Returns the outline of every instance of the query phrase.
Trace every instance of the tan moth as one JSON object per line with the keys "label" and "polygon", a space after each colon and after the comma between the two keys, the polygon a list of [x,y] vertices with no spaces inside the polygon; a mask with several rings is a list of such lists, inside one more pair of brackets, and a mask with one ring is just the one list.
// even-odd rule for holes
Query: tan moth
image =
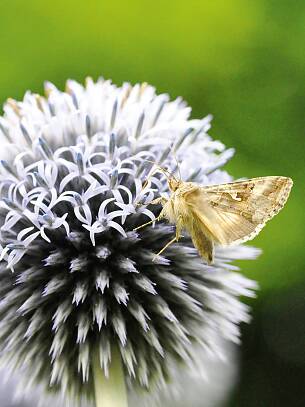
{"label": "tan moth", "polygon": [[213,263],[214,255],[214,244],[223,245],[237,244],[253,239],[261,230],[265,226],[266,222],[276,215],[283,207],[287,200],[293,184],[291,178],[280,176],[270,176],[254,178],[248,180],[216,185],[203,186],[193,182],[185,182],[177,178],[167,170],[158,166],[158,171],[167,176],[170,193],[170,198],[159,197],[148,204],[162,204],[162,209],[159,215],[154,221],[150,221],[134,229],[137,230],[163,218],[176,225],[176,234],[155,256],[159,255],[173,243],[179,240],[183,229],[187,230],[193,242],[201,257],[209,263]]}

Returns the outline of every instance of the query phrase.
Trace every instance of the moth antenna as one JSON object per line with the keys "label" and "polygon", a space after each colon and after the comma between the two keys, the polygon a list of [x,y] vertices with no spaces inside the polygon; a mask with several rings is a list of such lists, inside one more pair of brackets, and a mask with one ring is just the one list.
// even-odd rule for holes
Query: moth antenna
{"label": "moth antenna", "polygon": [[146,187],[147,186],[150,179],[154,174],[155,172],[154,170],[146,179],[143,185],[142,186],[140,193],[141,194],[142,192]]}
{"label": "moth antenna", "polygon": [[154,164],[157,168],[152,171],[150,169],[150,172],[145,181],[143,185],[142,186],[140,193],[142,193],[142,192],[146,187],[147,186],[150,179],[157,171],[161,172],[168,178],[170,177],[166,174],[169,173],[166,169],[160,166],[153,161],[145,159],[144,161],[150,162],[150,163]]}
{"label": "moth antenna", "polygon": [[178,172],[180,180],[181,182],[182,180],[180,168],[180,165],[176,155],[174,151],[173,152],[173,153],[175,160],[177,164]]}
{"label": "moth antenna", "polygon": [[[167,178],[169,178],[173,176],[173,174],[169,172],[166,168],[162,167],[155,162],[150,160],[145,159],[144,161],[145,161],[149,162],[153,164],[158,168],[160,172],[164,174]],[[152,174],[153,174],[157,171],[153,171]],[[150,177],[153,175],[148,176]]]}

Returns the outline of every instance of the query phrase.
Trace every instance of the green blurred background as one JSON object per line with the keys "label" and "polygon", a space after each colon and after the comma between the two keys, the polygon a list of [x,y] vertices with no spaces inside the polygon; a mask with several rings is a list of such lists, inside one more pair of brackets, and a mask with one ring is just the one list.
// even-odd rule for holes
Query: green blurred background
{"label": "green blurred background", "polygon": [[227,404],[231,406],[305,406],[305,399],[302,384],[305,375],[305,303],[304,199],[305,63],[305,0],[207,1],[116,1],[0,0],[0,99],[1,105],[9,96],[20,100],[27,89],[41,93],[43,81],[48,80],[63,88],[65,79],[70,78],[83,81],[86,76],[111,78],[115,83],[145,81],[155,85],[159,92],[167,92],[173,97],[182,95],[193,108],[193,117],[201,117],[209,113],[214,115],[213,127],[210,134],[236,150],[236,155],[226,168],[236,177],[246,176],[281,175],[291,176],[295,183],[289,202],[285,208],[264,230],[255,240],[255,245],[263,249],[263,254],[256,262],[245,262],[241,264],[244,274],[258,281],[261,287],[257,301],[250,301],[254,317],[251,325],[243,327],[243,344],[241,348],[241,369],[240,380]]}

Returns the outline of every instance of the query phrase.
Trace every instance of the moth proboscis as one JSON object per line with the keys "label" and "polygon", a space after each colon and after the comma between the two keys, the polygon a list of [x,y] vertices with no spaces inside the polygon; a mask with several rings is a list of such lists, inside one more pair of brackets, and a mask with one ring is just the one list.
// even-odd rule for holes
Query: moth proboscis
{"label": "moth proboscis", "polygon": [[286,202],[293,184],[290,178],[282,176],[269,176],[256,178],[224,184],[204,186],[193,182],[185,182],[177,178],[164,168],[158,166],[157,171],[161,172],[167,177],[170,194],[170,198],[159,197],[148,204],[162,204],[162,210],[156,219],[148,222],[134,229],[137,230],[163,218],[177,226],[175,235],[154,257],[158,256],[173,243],[179,241],[183,229],[187,230],[190,235],[194,245],[203,259],[209,264],[213,263],[214,257],[214,244],[226,245],[243,243],[254,238],[261,230],[265,226],[266,222],[272,218],[282,209]]}

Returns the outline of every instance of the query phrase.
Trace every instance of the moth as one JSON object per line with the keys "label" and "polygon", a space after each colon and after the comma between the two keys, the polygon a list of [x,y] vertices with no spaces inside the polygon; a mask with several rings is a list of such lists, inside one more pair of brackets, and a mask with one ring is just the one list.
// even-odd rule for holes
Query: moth
{"label": "moth", "polygon": [[212,264],[214,259],[214,245],[226,245],[243,243],[254,238],[261,230],[265,226],[266,222],[272,218],[282,209],[286,202],[293,184],[290,178],[282,176],[270,176],[254,178],[248,180],[216,185],[205,186],[192,182],[185,182],[177,178],[164,168],[158,166],[158,170],[167,177],[170,194],[169,198],[160,197],[150,202],[150,204],[162,204],[162,209],[156,220],[147,222],[133,230],[137,230],[163,218],[176,225],[176,232],[174,237],[156,254],[154,258],[162,253],[174,242],[178,242],[184,228],[189,233],[193,243],[199,254],[208,264]]}

